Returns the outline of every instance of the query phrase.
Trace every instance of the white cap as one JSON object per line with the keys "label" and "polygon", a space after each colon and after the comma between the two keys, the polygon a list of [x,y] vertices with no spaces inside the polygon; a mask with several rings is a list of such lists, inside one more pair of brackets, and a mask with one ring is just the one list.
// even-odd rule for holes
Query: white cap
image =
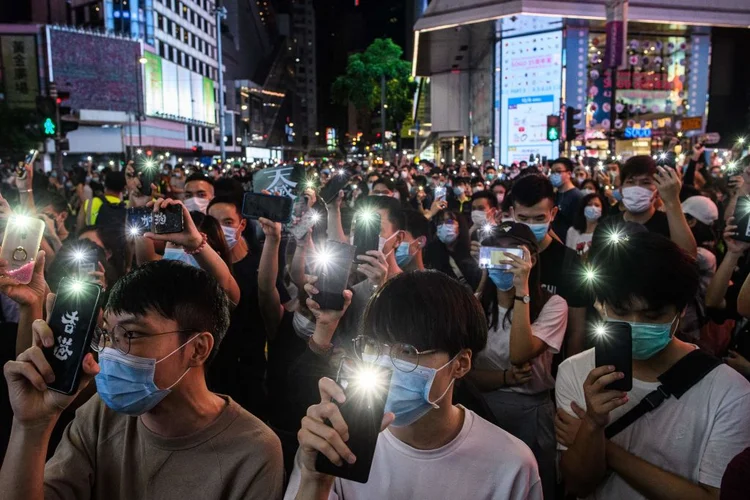
{"label": "white cap", "polygon": [[703,196],[692,196],[684,201],[682,204],[683,213],[691,216],[701,222],[707,225],[712,225],[719,217],[718,209],[714,202],[710,198]]}

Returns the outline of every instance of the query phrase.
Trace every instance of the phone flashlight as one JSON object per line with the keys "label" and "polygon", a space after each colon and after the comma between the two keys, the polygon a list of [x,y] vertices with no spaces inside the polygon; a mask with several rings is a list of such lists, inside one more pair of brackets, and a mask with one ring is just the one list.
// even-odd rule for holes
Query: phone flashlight
{"label": "phone flashlight", "polygon": [[606,337],[607,333],[607,329],[605,324],[603,323],[599,323],[601,324],[597,324],[594,328],[594,333],[599,337]]}

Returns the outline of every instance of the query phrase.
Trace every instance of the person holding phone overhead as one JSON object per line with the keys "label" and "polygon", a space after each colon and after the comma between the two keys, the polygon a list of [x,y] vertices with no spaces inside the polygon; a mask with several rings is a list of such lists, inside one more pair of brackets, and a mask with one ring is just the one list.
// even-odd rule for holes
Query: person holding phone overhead
{"label": "person holding phone overhead", "polygon": [[[481,246],[505,250],[503,264],[486,269],[492,284],[485,287],[482,299],[489,325],[487,347],[476,354],[475,369],[468,375],[481,392],[499,426],[523,441],[530,447],[538,462],[545,498],[554,498],[556,479],[556,460],[554,426],[554,407],[550,392],[554,387],[552,368],[553,356],[561,350],[566,330],[568,309],[566,301],[560,295],[553,295],[541,288],[538,246],[533,233],[526,225],[518,223],[503,223],[484,236]],[[523,257],[507,253],[511,249],[523,250]]]}
{"label": "person holding phone overhead", "polygon": [[[473,354],[485,348],[487,325],[479,303],[466,289],[444,274],[433,271],[416,271],[398,275],[387,282],[370,301],[362,323],[362,336],[355,345],[371,346],[357,357],[391,371],[391,379],[388,396],[382,421],[382,430],[377,439],[368,482],[364,484],[316,472],[316,460],[321,453],[335,464],[353,463],[357,461],[347,446],[349,427],[339,408],[346,398],[344,390],[328,377],[320,380],[320,402],[309,408],[299,433],[300,446],[284,499],[345,498],[349,500],[394,498],[509,499],[542,499],[541,485],[532,453],[521,441],[467,409],[452,403],[455,381],[464,377],[470,371]],[[311,296],[308,303],[317,320],[316,332],[335,328],[342,312],[320,310],[314,300],[315,287],[307,284],[306,289]],[[351,296],[345,291],[346,306]]]}
{"label": "person holding phone overhead", "polygon": [[688,498],[718,498],[722,475],[731,459],[750,445],[750,383],[732,369],[675,337],[685,307],[695,295],[700,280],[694,259],[673,242],[638,225],[626,225],[616,234],[597,228],[590,253],[591,273],[588,277],[604,324],[604,336],[608,322],[625,322],[630,326],[632,338],[632,357],[632,391],[607,390],[607,385],[624,377],[610,365],[595,367],[594,349],[590,349],[565,360],[559,367],[555,389],[558,411],[556,426],[561,451],[560,469],[569,490],[579,498],[656,498],[680,500]]}

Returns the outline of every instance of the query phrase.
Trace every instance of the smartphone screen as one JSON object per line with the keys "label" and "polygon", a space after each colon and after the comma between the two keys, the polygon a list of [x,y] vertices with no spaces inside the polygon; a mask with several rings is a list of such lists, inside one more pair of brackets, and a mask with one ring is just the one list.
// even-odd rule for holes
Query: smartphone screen
{"label": "smartphone screen", "polygon": [[734,237],[737,240],[746,242],[750,242],[750,196],[742,196],[737,199],[734,215],[734,222],[737,227]]}
{"label": "smartphone screen", "polygon": [[47,386],[52,390],[66,394],[73,394],[77,391],[82,371],[82,359],[89,352],[94,329],[97,323],[101,289],[99,285],[77,279],[63,278],[58,287],[58,292],[52,310],[48,315],[47,322],[54,335],[54,346],[42,350],[55,375],[55,381]]}
{"label": "smartphone screen", "polygon": [[326,204],[330,204],[335,200],[339,193],[348,183],[351,175],[346,171],[342,173],[335,172],[331,177],[328,182],[320,191],[320,196]]}
{"label": "smartphone screen", "polygon": [[278,222],[286,224],[290,222],[292,217],[293,202],[292,198],[281,196],[275,196],[258,193],[247,192],[244,196],[242,211],[243,217],[251,219],[265,218],[274,222]]}
{"label": "smartphone screen", "polygon": [[445,187],[436,187],[434,193],[435,191],[435,201],[446,201],[447,191]]}
{"label": "smartphone screen", "polygon": [[381,228],[381,217],[379,213],[375,211],[367,211],[369,212],[355,214],[352,229],[354,233],[353,238],[353,243],[356,248],[357,255],[364,255],[369,251],[378,250],[379,244],[379,239]]}
{"label": "smartphone screen", "polygon": [[23,284],[28,284],[31,280],[33,273],[34,265],[44,232],[45,224],[42,220],[22,215],[14,215],[9,218],[3,239],[0,257],[8,262],[9,271],[6,273]]}
{"label": "smartphone screen", "polygon": [[155,234],[168,234],[179,233],[183,231],[183,224],[184,224],[182,207],[179,205],[170,205],[157,212],[153,213],[152,218],[152,232]]}
{"label": "smartphone screen", "polygon": [[354,464],[344,462],[342,466],[335,465],[322,454],[318,454],[316,462],[316,471],[362,483],[368,481],[389,389],[392,371],[381,367],[360,361],[345,359],[339,371],[337,382],[346,392],[346,401],[339,407],[342,416],[348,427],[349,439],[346,444],[357,458]]}
{"label": "smartphone screen", "polygon": [[511,261],[504,253],[506,252],[514,255],[520,258],[523,258],[523,249],[515,248],[511,248],[489,247],[483,246],[480,248],[479,263],[479,267],[486,269],[496,269],[507,270],[513,267],[507,263]]}
{"label": "smartphone screen", "polygon": [[594,333],[595,355],[595,363],[596,367],[611,365],[615,366],[615,371],[624,373],[624,378],[616,381],[608,385],[606,389],[624,391],[630,391],[632,387],[632,332],[630,324],[624,322],[610,321],[595,327]]}
{"label": "smartphone screen", "polygon": [[313,298],[323,310],[342,310],[344,305],[343,292],[346,288],[356,252],[356,247],[348,244],[332,241],[328,241],[320,250],[314,260],[314,268],[318,278],[316,286],[320,292]]}
{"label": "smartphone screen", "polygon": [[145,164],[139,168],[138,175],[141,185],[140,192],[145,196],[152,196],[152,186],[158,173],[155,163],[151,160],[146,160]]}
{"label": "smartphone screen", "polygon": [[151,231],[153,212],[152,208],[146,207],[127,208],[127,216],[126,231],[129,236],[139,236],[146,232]]}

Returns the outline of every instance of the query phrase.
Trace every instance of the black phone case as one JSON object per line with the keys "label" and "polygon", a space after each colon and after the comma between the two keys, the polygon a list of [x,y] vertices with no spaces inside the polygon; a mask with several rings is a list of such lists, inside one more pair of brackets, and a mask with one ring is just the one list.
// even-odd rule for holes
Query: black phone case
{"label": "black phone case", "polygon": [[734,237],[735,240],[746,242],[750,242],[750,197],[744,196],[737,199],[734,215],[734,223],[737,227]]}
{"label": "black phone case", "polygon": [[604,335],[595,335],[595,363],[596,367],[611,365],[615,366],[615,371],[624,373],[624,377],[608,385],[606,389],[610,390],[629,391],[632,389],[632,332],[631,327],[628,323],[622,322],[606,322],[607,333]]}
{"label": "black phone case", "polygon": [[285,196],[277,196],[248,192],[244,194],[242,213],[243,217],[251,219],[265,218],[275,222],[287,224],[291,221],[293,209],[293,199]]}
{"label": "black phone case", "polygon": [[152,232],[155,234],[170,234],[182,232],[184,223],[182,206],[176,205],[170,205],[159,211],[160,212],[153,213],[152,220]]}
{"label": "black phone case", "polygon": [[319,278],[316,287],[320,292],[312,298],[320,305],[322,310],[343,310],[344,302],[343,292],[346,288],[356,251],[356,247],[351,245],[338,242],[329,241],[327,244],[328,251],[334,256],[326,268],[314,270]]}
{"label": "black phone case", "polygon": [[[386,389],[379,397],[358,396],[356,391],[346,392],[346,401],[339,406],[342,416],[348,427],[349,433],[349,440],[345,443],[356,457],[355,464],[349,464],[344,461],[342,466],[335,465],[325,456],[319,453],[316,459],[315,467],[318,472],[366,484],[368,481],[388,393]],[[384,369],[384,386],[389,388],[392,371]]]}
{"label": "black phone case", "polygon": [[150,169],[142,168],[138,174],[141,184],[140,192],[145,196],[152,196],[152,189],[151,185],[155,182],[156,174],[155,168]]}
{"label": "black phone case", "polygon": [[339,193],[348,183],[351,176],[348,172],[341,174],[334,173],[329,179],[328,183],[320,190],[320,196],[326,204],[330,204],[335,200]]}
{"label": "black phone case", "polygon": [[91,349],[90,345],[98,316],[99,302],[101,294],[101,286],[88,282],[81,283],[82,289],[78,294],[70,292],[71,282],[76,281],[69,278],[63,278],[58,287],[58,293],[53,307],[47,321],[54,335],[54,345],[49,348],[44,348],[43,352],[55,375],[55,381],[47,385],[50,389],[67,395],[73,394],[77,391],[82,372],[82,361],[84,357]]}
{"label": "black phone case", "polygon": [[139,235],[145,233],[143,232],[151,231],[152,225],[152,218],[153,212],[152,208],[146,207],[127,208],[127,229],[138,228]]}
{"label": "black phone case", "polygon": [[356,255],[365,255],[367,251],[378,250],[379,244],[379,239],[381,227],[381,219],[380,214],[373,214],[373,221],[367,223],[355,222],[353,244],[356,248]]}

